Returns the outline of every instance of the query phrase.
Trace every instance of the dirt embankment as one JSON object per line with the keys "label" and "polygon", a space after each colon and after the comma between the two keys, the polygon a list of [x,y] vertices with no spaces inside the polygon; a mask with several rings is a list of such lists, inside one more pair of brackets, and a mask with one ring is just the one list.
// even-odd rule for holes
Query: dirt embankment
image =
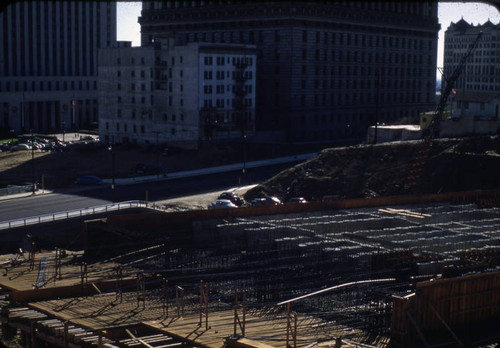
{"label": "dirt embankment", "polygon": [[[435,140],[428,147],[422,142],[403,142],[372,145],[361,145],[323,150],[315,158],[287,170],[247,192],[245,196],[246,200],[263,195],[273,195],[283,200],[300,195],[309,200],[318,200],[327,195],[333,195],[342,198],[353,198],[383,196],[413,193],[428,193],[500,188],[500,137],[478,137],[462,139],[449,139]],[[420,155],[427,150],[427,155]]]}

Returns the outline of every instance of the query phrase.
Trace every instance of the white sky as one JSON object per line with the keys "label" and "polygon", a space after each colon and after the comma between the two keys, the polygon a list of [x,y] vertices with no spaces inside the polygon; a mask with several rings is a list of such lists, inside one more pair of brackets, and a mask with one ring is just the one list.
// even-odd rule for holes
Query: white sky
{"label": "white sky", "polygon": [[[443,57],[444,32],[452,22],[456,22],[463,18],[468,22],[476,25],[485,23],[489,18],[495,24],[500,23],[500,13],[493,6],[482,3],[447,2],[438,4],[438,10],[439,22],[441,25],[441,30],[439,34],[438,59],[438,67],[442,67]],[[133,46],[140,46],[140,27],[137,21],[142,8],[141,2],[119,2],[117,6],[117,39],[121,41],[132,41]]]}

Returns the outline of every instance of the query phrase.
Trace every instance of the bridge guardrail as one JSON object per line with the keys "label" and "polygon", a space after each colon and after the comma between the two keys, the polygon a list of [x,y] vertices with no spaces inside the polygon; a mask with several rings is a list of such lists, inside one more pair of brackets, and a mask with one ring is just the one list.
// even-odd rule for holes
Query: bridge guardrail
{"label": "bridge guardrail", "polygon": [[107,212],[133,208],[144,208],[148,206],[147,202],[138,200],[129,201],[114,203],[103,205],[54,213],[43,215],[35,216],[4,221],[0,222],[0,230],[8,229],[18,227],[66,219]]}

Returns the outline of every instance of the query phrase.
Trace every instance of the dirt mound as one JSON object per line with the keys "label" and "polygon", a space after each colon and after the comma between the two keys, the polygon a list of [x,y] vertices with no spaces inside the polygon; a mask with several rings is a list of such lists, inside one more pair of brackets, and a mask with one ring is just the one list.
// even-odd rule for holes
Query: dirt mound
{"label": "dirt mound", "polygon": [[[493,137],[478,137],[462,139],[442,139],[433,141],[429,146],[427,154],[419,165],[419,155],[426,144],[418,141],[391,143],[372,145],[361,145],[323,150],[314,158],[287,170],[249,191],[245,196],[247,200],[264,195],[273,195],[283,200],[296,196],[302,196],[309,200],[319,200],[328,195],[338,196],[342,198],[353,198],[383,196],[413,193],[428,193],[500,188],[500,178],[498,174],[500,169],[500,141],[497,135]],[[416,180],[411,178],[413,169],[420,167],[421,171]],[[415,181],[415,185],[408,189],[408,182]]]}

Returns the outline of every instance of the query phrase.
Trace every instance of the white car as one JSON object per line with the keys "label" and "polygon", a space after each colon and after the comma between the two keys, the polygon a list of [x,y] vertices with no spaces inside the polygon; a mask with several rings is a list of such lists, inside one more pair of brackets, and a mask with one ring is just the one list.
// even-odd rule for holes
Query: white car
{"label": "white car", "polygon": [[215,201],[208,205],[208,209],[229,208],[234,208],[238,207],[229,200],[223,199],[219,199]]}

